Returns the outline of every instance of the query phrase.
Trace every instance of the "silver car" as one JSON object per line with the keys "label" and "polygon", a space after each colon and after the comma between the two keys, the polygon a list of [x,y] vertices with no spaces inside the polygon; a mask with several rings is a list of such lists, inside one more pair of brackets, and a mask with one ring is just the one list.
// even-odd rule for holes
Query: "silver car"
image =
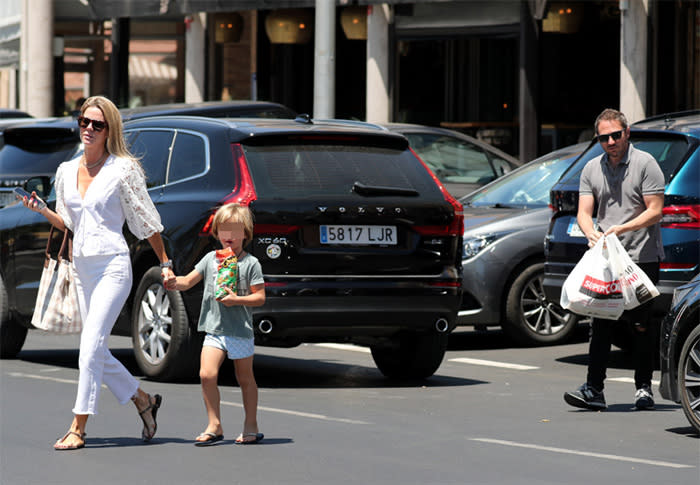
{"label": "silver car", "polygon": [[463,254],[463,297],[457,323],[463,326],[501,326],[504,332],[520,343],[532,345],[560,343],[569,337],[575,329],[578,317],[545,300],[541,285],[544,272],[544,239],[552,212],[548,206],[550,189],[562,174],[587,147],[589,143],[580,143],[551,153],[528,163],[459,200],[464,204],[465,224]]}

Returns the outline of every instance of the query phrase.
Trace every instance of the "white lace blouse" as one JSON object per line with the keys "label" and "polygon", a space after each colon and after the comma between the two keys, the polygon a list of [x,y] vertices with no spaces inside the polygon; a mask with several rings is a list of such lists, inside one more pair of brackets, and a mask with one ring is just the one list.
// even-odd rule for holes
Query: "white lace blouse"
{"label": "white lace blouse", "polygon": [[56,174],[56,211],[73,234],[73,255],[77,257],[126,253],[129,251],[122,231],[125,219],[131,232],[140,239],[145,239],[163,230],[160,217],[147,191],[145,180],[141,167],[132,161],[110,155],[82,198],[78,190],[78,178],[79,158],[60,164]]}

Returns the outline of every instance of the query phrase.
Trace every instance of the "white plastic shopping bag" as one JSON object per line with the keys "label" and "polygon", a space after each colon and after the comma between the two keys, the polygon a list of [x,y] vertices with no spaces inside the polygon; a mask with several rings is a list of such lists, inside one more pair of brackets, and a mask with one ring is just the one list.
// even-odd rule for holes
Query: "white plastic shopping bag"
{"label": "white plastic shopping bag", "polygon": [[606,237],[609,250],[611,262],[620,282],[623,298],[625,310],[630,310],[659,295],[659,292],[648,276],[632,260],[622,244],[619,240],[616,235],[612,234]]}
{"label": "white plastic shopping bag", "polygon": [[609,259],[610,255],[609,248],[606,244],[606,237],[601,237],[592,249],[588,249],[564,282],[560,299],[561,307],[579,315],[590,316],[597,318],[617,320],[624,311],[624,302],[620,284],[616,271]]}

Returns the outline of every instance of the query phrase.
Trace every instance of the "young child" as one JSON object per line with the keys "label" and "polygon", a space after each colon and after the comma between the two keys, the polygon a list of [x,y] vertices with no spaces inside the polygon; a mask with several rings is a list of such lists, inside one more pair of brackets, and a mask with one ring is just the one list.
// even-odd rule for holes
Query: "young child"
{"label": "young child", "polygon": [[223,439],[223,432],[220,416],[220,395],[218,387],[218,372],[226,356],[234,361],[235,375],[241,389],[245,418],[242,432],[236,440],[236,444],[255,444],[263,439],[263,434],[259,432],[257,421],[258,390],[253,371],[254,338],[251,307],[264,305],[265,299],[263,273],[258,259],[244,251],[244,247],[251,242],[253,234],[253,219],[249,208],[237,204],[226,204],[217,211],[213,219],[212,233],[219,241],[223,249],[230,248],[237,258],[237,279],[236,290],[226,287],[223,297],[216,298],[218,268],[217,251],[212,251],[205,255],[188,275],[170,278],[166,282],[166,287],[171,290],[187,290],[204,279],[204,290],[198,329],[206,333],[202,348],[200,364],[200,376],[204,401],[208,416],[208,426],[195,440],[195,446],[210,446]]}

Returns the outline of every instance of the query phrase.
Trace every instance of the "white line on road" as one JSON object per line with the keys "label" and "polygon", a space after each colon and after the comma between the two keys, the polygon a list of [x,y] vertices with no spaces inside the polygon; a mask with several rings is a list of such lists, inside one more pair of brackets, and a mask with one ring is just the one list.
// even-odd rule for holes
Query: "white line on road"
{"label": "white line on road", "polygon": [[322,343],[320,344],[312,344],[318,347],[330,348],[331,349],[344,350],[365,353],[371,353],[370,349],[366,347],[356,346],[357,345],[343,344]]}
{"label": "white line on road", "polygon": [[[311,413],[302,412],[270,407],[258,406],[259,410],[281,413],[327,421],[332,421],[353,424],[358,424],[367,425],[372,423],[345,418],[335,418],[324,415]],[[243,404],[225,401],[221,401],[222,406],[223,405],[233,406],[242,408]]]}
{"label": "white line on road", "polygon": [[673,468],[694,468],[694,466],[669,462],[614,455],[591,452],[582,451],[523,443],[502,440],[483,438],[470,438],[471,441],[476,441],[507,446],[526,448],[545,451],[583,456],[587,456],[617,461],[621,461],[638,463]]}
{"label": "white line on road", "polygon": [[22,373],[16,372],[9,372],[8,375],[14,377],[27,378],[31,379],[44,380],[62,383],[74,384],[78,385],[78,380],[53,377],[39,375]]}
{"label": "white line on road", "polygon": [[[610,381],[628,383],[635,383],[635,379],[628,377],[621,377],[617,378],[609,378],[606,380]],[[658,386],[661,382],[657,380],[652,380],[651,383]]]}
{"label": "white line on road", "polygon": [[539,367],[501,362],[487,360],[467,358],[455,358],[453,359],[449,359],[450,362],[456,362],[475,365],[489,366],[494,367],[504,368],[516,370],[534,370],[539,369]]}

